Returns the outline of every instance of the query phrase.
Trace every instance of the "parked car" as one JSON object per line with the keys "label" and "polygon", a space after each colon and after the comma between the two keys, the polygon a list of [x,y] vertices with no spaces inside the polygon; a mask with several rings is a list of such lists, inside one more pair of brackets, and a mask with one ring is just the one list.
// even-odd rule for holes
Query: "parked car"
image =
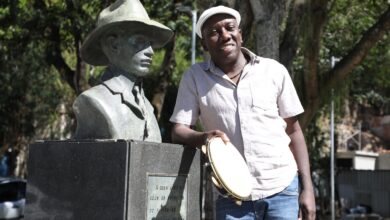
{"label": "parked car", "polygon": [[26,186],[26,181],[22,179],[9,177],[0,177],[0,219],[17,219],[22,217],[24,213],[25,204]]}

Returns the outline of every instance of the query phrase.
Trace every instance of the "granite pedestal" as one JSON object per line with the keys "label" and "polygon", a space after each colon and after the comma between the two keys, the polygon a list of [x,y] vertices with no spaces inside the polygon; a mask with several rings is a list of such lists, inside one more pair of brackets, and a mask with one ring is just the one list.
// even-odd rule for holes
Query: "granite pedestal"
{"label": "granite pedestal", "polygon": [[25,219],[50,219],[105,220],[109,219],[118,220],[138,220],[142,219],[169,220],[183,219],[187,220],[199,220],[201,216],[201,172],[200,152],[196,149],[179,145],[119,140],[112,140],[108,141],[45,141],[32,144],[29,148],[27,188],[27,202],[25,214]]}

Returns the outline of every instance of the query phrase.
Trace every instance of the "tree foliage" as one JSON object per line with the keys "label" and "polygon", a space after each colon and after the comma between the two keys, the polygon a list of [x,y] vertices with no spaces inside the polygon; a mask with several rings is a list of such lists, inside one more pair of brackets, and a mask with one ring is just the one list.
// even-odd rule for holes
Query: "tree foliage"
{"label": "tree foliage", "polygon": [[[318,1],[306,0],[273,1],[269,0],[218,0],[214,1],[164,0],[142,0],[150,17],[173,29],[175,33],[174,39],[164,48],[155,52],[151,76],[147,81],[147,95],[154,105],[166,141],[169,141],[169,125],[168,120],[174,104],[177,86],[182,74],[190,65],[191,49],[191,18],[187,13],[177,11],[177,4],[191,7],[200,13],[211,5],[224,4],[239,10],[242,16],[241,26],[246,46],[260,55],[279,59],[290,71],[305,106],[306,112],[302,119],[303,126],[312,129],[311,124],[329,100],[331,90],[336,88],[336,94],[341,98],[350,98],[361,103],[370,103],[379,107],[388,106],[390,82],[388,68],[390,63],[389,12],[389,3],[385,0],[372,1],[322,0]],[[59,118],[59,104],[65,105],[70,121],[72,117],[71,105],[76,95],[95,84],[102,69],[90,66],[82,61],[79,54],[80,47],[87,34],[95,27],[96,17],[101,10],[110,4],[113,0],[98,1],[66,0],[5,0],[0,2],[0,81],[1,85],[0,112],[3,124],[0,130],[0,150],[5,151],[29,143],[32,139],[56,138],[61,135],[43,135],[42,131]],[[340,61],[333,69],[330,64],[330,56],[340,57]],[[197,60],[203,59],[201,46],[197,38]]]}
{"label": "tree foliage", "polygon": [[[51,138],[57,138],[61,136],[60,131],[48,132],[49,127],[60,117],[60,104],[64,104],[69,107],[78,91],[81,80],[81,61],[78,55],[78,46],[82,39],[83,30],[93,27],[91,17],[95,10],[103,6],[99,2],[79,4],[74,1],[32,1],[24,0],[16,1],[10,0],[0,2],[0,65],[0,89],[2,93],[0,100],[0,113],[2,120],[2,125],[0,131],[0,156],[5,153],[10,154],[11,166],[16,164],[16,156],[20,153],[25,152],[25,146],[34,139]],[[25,170],[15,174],[24,175]]]}

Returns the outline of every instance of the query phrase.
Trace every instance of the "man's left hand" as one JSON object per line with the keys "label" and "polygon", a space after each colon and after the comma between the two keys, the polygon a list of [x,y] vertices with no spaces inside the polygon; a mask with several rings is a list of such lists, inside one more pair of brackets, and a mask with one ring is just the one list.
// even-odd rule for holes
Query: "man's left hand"
{"label": "man's left hand", "polygon": [[314,193],[313,189],[302,189],[302,190],[299,197],[300,213],[300,219],[305,220],[315,220],[316,216],[316,209]]}

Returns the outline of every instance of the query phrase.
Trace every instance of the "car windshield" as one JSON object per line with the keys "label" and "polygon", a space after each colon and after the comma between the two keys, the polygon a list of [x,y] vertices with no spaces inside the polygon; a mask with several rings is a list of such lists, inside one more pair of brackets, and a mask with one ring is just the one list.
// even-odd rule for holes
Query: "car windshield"
{"label": "car windshield", "polygon": [[26,182],[23,180],[16,179],[12,178],[1,178],[0,176],[0,202],[21,200],[19,199],[25,198],[25,194]]}

